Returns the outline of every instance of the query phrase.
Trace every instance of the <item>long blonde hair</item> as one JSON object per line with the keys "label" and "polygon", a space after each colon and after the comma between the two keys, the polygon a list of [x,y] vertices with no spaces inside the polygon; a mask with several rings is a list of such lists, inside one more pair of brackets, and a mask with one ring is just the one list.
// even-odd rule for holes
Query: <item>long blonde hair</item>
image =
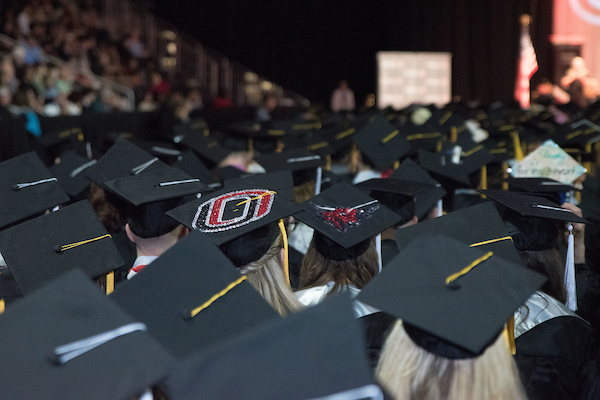
{"label": "long blonde hair", "polygon": [[283,247],[283,236],[279,234],[267,252],[258,260],[245,265],[239,268],[241,274],[245,275],[249,283],[282,315],[301,310],[303,306],[287,285],[280,257],[281,250]]}
{"label": "long blonde hair", "polygon": [[479,356],[474,358],[453,360],[437,356],[424,350],[413,342],[406,332],[401,321],[397,321],[386,341],[377,367],[376,374],[379,381],[397,400],[421,399],[474,400],[486,399],[503,400],[527,400],[526,395],[520,380],[517,367],[502,335]]}

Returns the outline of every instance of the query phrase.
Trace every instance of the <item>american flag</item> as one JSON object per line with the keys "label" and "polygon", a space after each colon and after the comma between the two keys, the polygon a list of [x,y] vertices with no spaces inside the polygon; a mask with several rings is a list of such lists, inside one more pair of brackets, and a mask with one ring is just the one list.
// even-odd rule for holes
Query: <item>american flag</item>
{"label": "american flag", "polygon": [[528,31],[525,27],[521,32],[520,47],[520,51],[514,97],[520,104],[522,108],[529,108],[530,104],[530,80],[533,75],[538,69],[538,65],[535,51]]}

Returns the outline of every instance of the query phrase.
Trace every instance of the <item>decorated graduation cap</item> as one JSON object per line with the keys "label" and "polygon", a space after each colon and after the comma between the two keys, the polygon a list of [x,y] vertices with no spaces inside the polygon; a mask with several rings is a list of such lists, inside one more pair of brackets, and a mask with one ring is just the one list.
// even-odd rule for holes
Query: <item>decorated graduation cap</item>
{"label": "decorated graduation cap", "polygon": [[22,223],[0,232],[0,250],[12,275],[24,296],[42,286],[48,281],[72,269],[80,268],[93,278],[112,271],[124,265],[119,252],[88,201],[81,201],[50,213]]}
{"label": "decorated graduation cap", "polygon": [[[241,267],[258,260],[265,255],[280,233],[284,236],[284,247],[287,251],[287,236],[283,219],[302,210],[277,191],[278,182],[271,182],[272,186],[255,186],[255,182],[242,180],[231,184],[222,189],[176,208],[166,214],[193,230],[197,230],[208,236],[209,240],[219,246],[236,267]],[[286,280],[289,275],[286,256],[284,265]]]}
{"label": "decorated graduation cap", "polygon": [[339,296],[286,318],[259,327],[184,361],[174,369],[167,383],[168,393],[172,400],[186,400],[200,397],[221,400],[236,398],[242,393],[245,400],[280,399],[298,400],[331,398],[350,399],[383,399],[381,389],[375,384],[364,354],[362,333],[353,313],[351,300],[346,296]]}
{"label": "decorated graduation cap", "polygon": [[354,139],[358,147],[361,151],[375,167],[381,170],[392,166],[394,162],[398,161],[408,154],[410,150],[410,146],[404,137],[400,134],[400,130],[389,123],[384,117],[376,116],[365,126],[362,129],[358,130]]}
{"label": "decorated graduation cap", "polygon": [[[419,220],[423,220],[427,215],[441,200],[446,194],[440,183],[433,179],[425,170],[409,159],[405,159],[392,173],[389,177],[394,179],[411,181],[428,185],[428,189],[415,194],[415,214]],[[440,214],[442,208],[440,205]]]}
{"label": "decorated graduation cap", "polygon": [[385,269],[368,283],[357,297],[358,300],[395,316],[403,321],[405,330],[413,342],[427,351],[441,357],[451,359],[465,359],[479,356],[499,337],[505,324],[513,314],[545,280],[542,275],[509,262],[486,249],[473,248],[446,235],[421,236],[401,250]]}
{"label": "decorated graduation cap", "polygon": [[88,179],[104,187],[105,182],[125,177],[150,172],[165,165],[162,161],[143,150],[129,141],[119,139],[97,163],[83,172]]}
{"label": "decorated graduation cap", "polygon": [[148,334],[146,326],[130,317],[108,298],[80,271],[71,271],[32,293],[25,299],[8,308],[0,317],[0,335],[12,345],[2,346],[0,354],[3,364],[3,372],[0,378],[4,398],[16,399],[125,399],[137,397],[166,377],[174,363],[173,357],[154,339]]}
{"label": "decorated graduation cap", "polygon": [[398,224],[401,225],[411,220],[415,214],[415,195],[419,193],[430,189],[430,185],[412,181],[403,181],[392,178],[385,179],[373,179],[359,183],[356,187],[368,193],[370,197],[374,198],[394,212],[402,217],[402,221]]}
{"label": "decorated graduation cap", "polygon": [[569,185],[587,170],[555,143],[549,139],[528,155],[516,165],[512,166],[511,175],[516,178],[549,178]]}
{"label": "decorated graduation cap", "polygon": [[2,206],[0,210],[0,229],[68,201],[69,198],[60,185],[57,178],[47,169],[36,153],[31,152],[0,163],[0,197],[2,201]]}
{"label": "decorated graduation cap", "polygon": [[441,234],[462,242],[469,246],[487,251],[493,251],[496,256],[503,258],[514,264],[521,265],[521,259],[512,241],[510,233],[492,202],[488,202],[452,212],[437,218],[430,219],[399,230],[393,235],[400,250],[406,247],[417,238],[429,234]]}
{"label": "decorated graduation cap", "polygon": [[122,284],[110,295],[126,312],[147,325],[149,333],[153,336],[177,357],[182,357],[209,347],[219,341],[238,334],[254,326],[278,318],[278,314],[246,280],[216,246],[201,233],[193,231],[161,256],[145,268],[134,278]]}
{"label": "decorated graduation cap", "polygon": [[337,261],[353,259],[364,253],[370,245],[370,239],[387,229],[398,224],[401,220],[400,216],[390,210],[382,204],[346,182],[341,182],[324,191],[310,200],[301,204],[303,211],[293,216],[315,230],[313,241],[316,249],[323,257]]}
{"label": "decorated graduation cap", "polygon": [[80,198],[90,186],[90,181],[85,178],[84,171],[97,163],[97,160],[91,160],[85,157],[79,155],[73,151],[69,151],[62,154],[60,158],[60,162],[52,166],[50,170],[57,179],[60,184],[71,198]]}

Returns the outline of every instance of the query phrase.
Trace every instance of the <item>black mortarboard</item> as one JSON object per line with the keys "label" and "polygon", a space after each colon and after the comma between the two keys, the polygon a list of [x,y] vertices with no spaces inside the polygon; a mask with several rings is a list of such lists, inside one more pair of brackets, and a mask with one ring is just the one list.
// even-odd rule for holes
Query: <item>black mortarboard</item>
{"label": "black mortarboard", "polygon": [[317,168],[321,167],[324,163],[324,159],[320,155],[312,153],[304,148],[299,148],[281,151],[280,153],[272,153],[264,154],[254,159],[268,172],[287,170],[293,171],[294,186],[299,186],[314,179],[316,182],[317,172]]}
{"label": "black mortarboard", "polygon": [[406,159],[391,173],[390,178],[402,180],[407,180],[429,185],[429,189],[420,192],[415,195],[415,214],[419,220],[423,220],[430,211],[437,205],[438,201],[446,195],[446,191],[442,188],[440,184],[432,178],[425,170],[409,159]]}
{"label": "black mortarboard", "polygon": [[557,129],[552,136],[553,140],[562,147],[576,147],[584,151],[588,144],[592,144],[600,140],[600,126],[586,119],[583,119],[572,123],[564,124]]}
{"label": "black mortarboard", "polygon": [[262,155],[255,158],[255,161],[260,165],[268,172],[287,170],[296,171],[320,167],[325,162],[319,155],[313,154],[307,150],[298,148],[287,150],[277,153],[271,153]]}
{"label": "black mortarboard", "polygon": [[237,184],[214,192],[176,208],[167,213],[170,216],[191,229],[200,231],[207,235],[210,240],[219,246],[300,211],[300,208],[269,187],[261,187],[249,186],[242,181]]}
{"label": "black mortarboard", "polygon": [[324,257],[338,261],[356,258],[368,248],[370,239],[388,228],[396,225],[401,221],[401,217],[355,187],[342,181],[311,199],[301,204],[303,211],[293,216],[315,230],[314,244],[317,251]]}
{"label": "black mortarboard", "polygon": [[383,398],[381,391],[375,384],[367,363],[362,345],[362,334],[353,313],[349,297],[340,296],[281,320],[261,326],[185,361],[175,368],[167,384],[169,397],[173,400],[205,398],[215,400],[238,398],[242,392],[245,400],[274,399],[302,400],[321,398],[331,398],[344,393],[348,399]]}
{"label": "black mortarboard", "polygon": [[557,223],[564,222],[587,223],[588,221],[576,215],[568,209],[562,209],[561,205],[551,200],[546,196],[499,190],[480,191],[496,202],[500,214],[506,223],[515,245],[518,250],[540,251],[554,248],[558,245],[559,237],[559,231]]}
{"label": "black mortarboard", "polygon": [[43,132],[43,135],[36,141],[42,146],[38,154],[47,162],[50,163],[64,152],[80,147],[84,140],[84,134],[82,128],[79,126],[71,126],[73,127],[47,132]]}
{"label": "black mortarboard", "polygon": [[90,187],[90,181],[85,178],[84,171],[97,163],[97,160],[91,160],[72,151],[64,152],[60,157],[60,162],[54,165],[50,169],[51,173],[57,178],[59,183],[71,198],[79,198]]}
{"label": "black mortarboard", "polygon": [[549,178],[515,178],[509,177],[507,180],[510,186],[525,192],[534,193],[551,193],[575,191],[581,190],[571,185],[565,184]]}
{"label": "black mortarboard", "polygon": [[0,334],[10,345],[2,346],[0,353],[3,365],[0,381],[3,398],[18,399],[127,399],[136,397],[166,377],[174,363],[173,357],[145,331],[145,326],[129,316],[108,298],[81,271],[71,271],[12,306],[0,318]]}
{"label": "black mortarboard", "polygon": [[174,138],[178,138],[175,142],[179,142],[184,136],[209,136],[210,133],[206,121],[200,118],[195,118],[189,121],[181,123],[174,126],[173,129],[175,135]]}
{"label": "black mortarboard", "polygon": [[40,287],[46,282],[71,269],[79,268],[83,270],[91,277],[96,277],[122,267],[123,261],[110,236],[87,201],[81,201],[56,211],[25,222],[0,232],[0,250],[12,275],[24,295]]}
{"label": "black mortarboard", "polygon": [[459,359],[479,356],[500,334],[504,325],[518,307],[522,305],[530,295],[544,283],[544,277],[530,270],[506,261],[487,249],[471,248],[462,242],[440,235],[419,237],[401,251],[386,267],[361,290],[358,300],[402,319],[406,331],[414,342],[429,352],[445,358]]}
{"label": "black mortarboard", "polygon": [[404,248],[417,238],[429,234],[441,234],[460,241],[465,244],[487,251],[493,251],[496,256],[501,257],[515,264],[521,264],[521,260],[511,240],[509,232],[492,202],[488,202],[466,208],[401,229],[393,235],[400,249]]}
{"label": "black mortarboard", "polygon": [[0,163],[0,197],[2,201],[2,206],[0,210],[0,229],[31,216],[65,202],[69,201],[69,197],[63,190],[57,180],[45,166],[38,156],[33,151]]}
{"label": "black mortarboard", "polygon": [[418,125],[408,122],[402,126],[400,130],[404,138],[410,145],[413,151],[415,151],[420,148],[426,149],[430,151],[435,151],[438,142],[442,141],[442,133],[438,127],[434,127],[428,123]]}
{"label": "black mortarboard", "polygon": [[151,172],[137,175],[132,175],[117,179],[104,182],[104,186],[110,191],[135,206],[176,198],[180,198],[189,195],[199,193],[207,188],[198,178],[194,178],[179,169],[162,164],[156,168]]}
{"label": "black mortarboard", "polygon": [[354,137],[357,129],[348,122],[331,128],[326,130],[321,130],[319,133],[320,136],[324,138],[335,151],[339,151],[352,145]]}
{"label": "black mortarboard", "polygon": [[203,162],[191,151],[184,151],[178,159],[173,165],[173,167],[178,168],[190,175],[191,177],[200,179],[202,183],[209,185],[216,182],[216,181],[213,175]]}
{"label": "black mortarboard", "polygon": [[452,155],[441,153],[433,153],[420,149],[419,152],[419,158],[420,166],[431,173],[435,179],[439,179],[441,184],[446,188],[454,187],[455,185],[470,186],[469,176],[467,170],[464,165],[452,163]]}
{"label": "black mortarboard", "polygon": [[237,178],[225,180],[223,184],[225,189],[232,187],[239,187],[243,186],[250,187],[268,187],[287,199],[292,202],[295,200],[293,176],[291,170],[283,170],[262,174],[250,174]]}
{"label": "black mortarboard", "polygon": [[182,152],[176,145],[170,142],[158,141],[152,141],[141,139],[135,139],[131,140],[131,142],[145,151],[154,156],[157,157],[163,161],[170,164],[176,160],[180,155],[181,157]]}
{"label": "black mortarboard", "polygon": [[415,195],[419,193],[430,189],[430,185],[425,184],[412,181],[403,181],[391,178],[385,179],[373,179],[359,183],[356,187],[367,192],[369,196],[377,200],[394,212],[402,217],[400,225],[410,221],[415,215]]}
{"label": "black mortarboard", "polygon": [[122,284],[109,297],[114,300],[128,313],[148,326],[149,332],[177,357],[186,356],[259,324],[278,318],[278,314],[244,278],[218,248],[199,232],[191,232],[187,236],[146,267],[134,278]]}
{"label": "black mortarboard", "polygon": [[394,162],[398,161],[408,154],[410,150],[410,145],[403,136],[399,134],[399,130],[388,122],[385,118],[378,116],[370,121],[366,126],[356,132],[355,141],[360,150],[376,168],[382,170],[388,167],[391,167]]}
{"label": "black mortarboard", "polygon": [[195,134],[193,135],[186,135],[181,138],[180,143],[184,146],[192,150],[202,157],[215,164],[218,164],[231,153],[231,150],[223,146],[221,143],[224,139],[219,135],[213,134],[209,136]]}
{"label": "black mortarboard", "polygon": [[133,175],[150,172],[165,165],[162,161],[146,152],[129,141],[119,139],[97,163],[84,172],[87,178],[103,187],[105,182]]}

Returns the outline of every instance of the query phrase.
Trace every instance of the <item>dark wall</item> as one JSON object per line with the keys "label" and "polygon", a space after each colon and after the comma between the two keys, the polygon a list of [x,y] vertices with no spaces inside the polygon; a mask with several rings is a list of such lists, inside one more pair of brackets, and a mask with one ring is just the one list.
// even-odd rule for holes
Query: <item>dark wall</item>
{"label": "dark wall", "polygon": [[511,99],[514,88],[520,31],[519,16],[526,12],[533,16],[532,39],[537,53],[540,69],[534,78],[534,84],[543,77],[551,77],[551,50],[548,38],[552,28],[552,2],[547,0],[267,0],[154,0],[154,13],[176,24],[208,45],[261,74],[313,100],[327,103],[330,95],[340,78],[347,78],[361,103],[366,94],[376,91],[376,70],[375,55],[377,51],[444,51],[453,53],[453,94],[466,98],[487,101]]}

